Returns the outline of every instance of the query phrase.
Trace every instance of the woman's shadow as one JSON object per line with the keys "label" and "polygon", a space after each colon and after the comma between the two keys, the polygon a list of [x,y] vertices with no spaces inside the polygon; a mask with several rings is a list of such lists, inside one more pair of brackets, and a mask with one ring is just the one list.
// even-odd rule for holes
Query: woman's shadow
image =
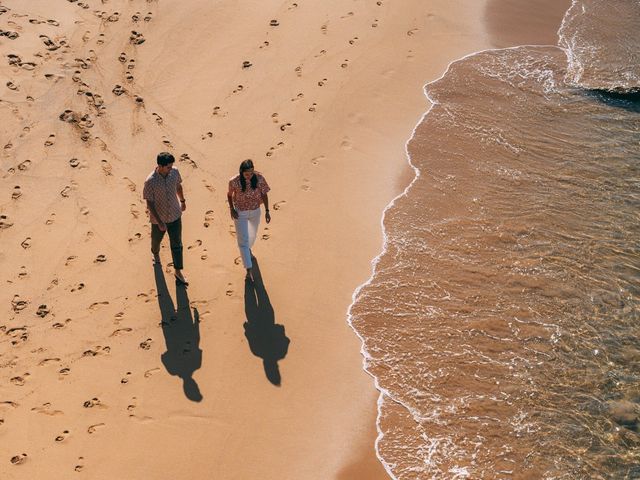
{"label": "woman's shadow", "polygon": [[202,363],[202,351],[199,347],[200,338],[198,310],[194,308],[192,314],[186,288],[183,284],[176,284],[177,311],[175,308],[167,286],[161,265],[156,264],[154,268],[155,279],[158,293],[158,301],[162,318],[161,323],[167,350],[161,357],[162,362],[169,374],[182,378],[184,393],[188,399],[198,402],[203,398],[198,386],[192,377],[194,372],[200,368]]}
{"label": "woman's shadow", "polygon": [[257,260],[253,256],[252,260],[253,281],[245,279],[245,312],[247,321],[244,323],[245,335],[249,343],[251,351],[254,355],[263,359],[264,370],[267,378],[273,385],[280,386],[281,378],[277,362],[286,356],[290,341],[285,334],[285,329],[283,325],[275,324],[274,312],[262,280]]}

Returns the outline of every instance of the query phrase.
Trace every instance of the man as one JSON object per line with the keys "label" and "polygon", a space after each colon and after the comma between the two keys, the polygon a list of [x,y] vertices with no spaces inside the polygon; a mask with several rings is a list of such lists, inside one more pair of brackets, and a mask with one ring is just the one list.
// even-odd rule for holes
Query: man
{"label": "man", "polygon": [[183,265],[183,249],[181,235],[182,228],[181,221],[181,215],[186,209],[186,202],[183,191],[181,175],[177,169],[173,168],[175,160],[173,155],[167,152],[160,152],[157,157],[157,168],[148,176],[144,184],[143,197],[146,201],[151,223],[151,249],[155,264],[160,264],[159,252],[161,243],[166,231],[169,235],[170,244],[176,282],[185,285],[189,285],[182,273]]}

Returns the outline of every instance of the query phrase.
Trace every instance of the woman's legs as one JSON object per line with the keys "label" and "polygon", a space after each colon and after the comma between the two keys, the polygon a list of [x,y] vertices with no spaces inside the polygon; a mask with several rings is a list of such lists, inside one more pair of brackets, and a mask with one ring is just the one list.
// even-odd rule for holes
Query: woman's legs
{"label": "woman's legs", "polygon": [[251,253],[251,249],[255,242],[261,215],[261,210],[259,208],[254,210],[238,211],[238,218],[235,222],[236,228],[236,237],[244,267],[248,270],[252,268]]}

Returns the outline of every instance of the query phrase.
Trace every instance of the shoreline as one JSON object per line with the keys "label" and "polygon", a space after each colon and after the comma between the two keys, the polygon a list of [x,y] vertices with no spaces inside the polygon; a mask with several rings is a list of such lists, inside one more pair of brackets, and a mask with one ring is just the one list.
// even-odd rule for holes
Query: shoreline
{"label": "shoreline", "polygon": [[[364,368],[375,381],[376,389],[380,392],[377,403],[378,411],[376,422],[378,429],[378,436],[376,440],[376,454],[391,478],[395,478],[390,467],[383,458],[378,449],[379,442],[383,439],[384,433],[380,427],[381,409],[385,398],[401,405],[409,411],[410,408],[394,397],[385,389],[379,385],[377,377],[366,369],[367,359],[371,358],[367,352],[363,336],[352,324],[352,309],[361,291],[374,280],[377,266],[387,251],[387,233],[385,225],[385,218],[388,210],[394,207],[397,200],[407,195],[411,188],[421,175],[421,170],[412,162],[409,146],[415,135],[436,103],[428,94],[428,86],[444,79],[452,66],[468,58],[487,51],[507,49],[515,49],[529,46],[554,46],[558,48],[558,34],[565,14],[572,5],[572,0],[565,0],[562,4],[548,0],[540,0],[522,5],[515,5],[511,0],[488,0],[485,5],[483,22],[488,36],[493,44],[491,47],[472,52],[449,62],[441,76],[425,83],[422,90],[430,106],[414,127],[410,136],[405,144],[406,161],[415,174],[407,186],[387,204],[383,211],[380,223],[383,234],[383,246],[381,251],[371,262],[371,276],[355,290],[348,313],[348,323],[362,343],[361,352],[364,359]],[[518,21],[533,17],[531,24],[527,24],[528,29],[518,28],[524,26]],[[514,25],[519,26],[515,30]]]}

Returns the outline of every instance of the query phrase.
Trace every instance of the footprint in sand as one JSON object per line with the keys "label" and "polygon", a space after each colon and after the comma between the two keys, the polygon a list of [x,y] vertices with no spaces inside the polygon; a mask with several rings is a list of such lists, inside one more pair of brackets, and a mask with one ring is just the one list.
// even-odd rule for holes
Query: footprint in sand
{"label": "footprint in sand", "polygon": [[348,65],[349,60],[347,59],[346,58],[342,64],[341,63],[341,68],[347,68],[349,64]]}
{"label": "footprint in sand", "polygon": [[327,78],[324,78],[320,81],[318,81],[318,86],[324,86],[325,84],[328,80]]}
{"label": "footprint in sand", "polygon": [[43,42],[48,50],[50,51],[54,51],[60,48],[60,45],[57,44],[47,36],[45,35],[40,35],[39,37]]}
{"label": "footprint in sand", "polygon": [[291,98],[291,101],[294,102],[302,99],[303,97],[304,99],[304,93],[298,93],[295,98]]}
{"label": "footprint in sand", "polygon": [[129,42],[133,45],[139,45],[144,44],[145,40],[144,36],[140,33],[136,31],[131,31],[131,34],[129,38]]}
{"label": "footprint in sand", "polygon": [[316,166],[320,164],[321,161],[325,159],[325,156],[323,155],[319,155],[321,156],[317,156],[311,159],[311,163]]}
{"label": "footprint in sand", "polygon": [[311,186],[308,184],[309,180],[307,179],[303,179],[303,185],[301,186],[302,190],[306,191],[310,191],[311,190]]}
{"label": "footprint in sand", "polygon": [[129,382],[129,378],[128,378],[131,374],[131,372],[127,372],[125,376],[121,380],[121,384],[127,384]]}
{"label": "footprint in sand", "polygon": [[281,148],[285,145],[284,142],[277,142],[279,143],[274,146],[270,147],[269,151],[264,154],[268,157],[271,157],[275,151]]}
{"label": "footprint in sand", "polygon": [[112,174],[112,167],[110,163],[105,159],[104,159],[102,160],[101,161],[101,167],[103,171],[103,173],[107,176],[111,176]]}
{"label": "footprint in sand", "polygon": [[127,186],[131,192],[135,192],[137,187],[136,186],[136,185],[131,179],[127,177],[123,177],[123,181],[124,179],[127,183]]}
{"label": "footprint in sand", "polygon": [[77,259],[77,256],[73,255],[70,256],[66,258],[65,266],[69,266],[73,261]]}
{"label": "footprint in sand", "polygon": [[[84,469],[84,465],[82,463],[78,463],[74,468],[74,471],[79,472],[80,472]],[[84,460],[84,458],[83,457],[79,457],[78,460],[80,462]]]}
{"label": "footprint in sand", "polygon": [[46,317],[50,312],[50,310],[47,306],[46,304],[43,304],[39,306],[37,312],[36,310],[36,315],[42,318]]}
{"label": "footprint in sand", "polygon": [[209,210],[205,212],[205,216],[203,226],[206,228],[208,228],[213,220],[214,220],[214,212],[213,210]]}
{"label": "footprint in sand", "polygon": [[126,68],[129,70],[133,70],[135,67],[135,59],[130,59],[128,64]]}
{"label": "footprint in sand", "polygon": [[92,434],[96,432],[99,428],[106,426],[106,424],[104,423],[97,423],[99,424],[90,425],[87,429],[87,433]]}
{"label": "footprint in sand", "polygon": [[6,85],[10,90],[17,91],[19,90],[19,87],[11,81],[8,81],[6,84]]}
{"label": "footprint in sand", "polygon": [[0,215],[0,230],[10,228],[13,224],[13,223],[9,221],[7,216],[5,215]]}
{"label": "footprint in sand", "polygon": [[264,41],[262,45],[258,48],[262,49],[267,47],[271,44],[267,41]]}
{"label": "footprint in sand", "polygon": [[293,125],[290,123],[287,123],[280,125],[280,131],[284,131]]}
{"label": "footprint in sand", "polygon": [[21,171],[25,171],[29,169],[32,163],[31,160],[27,159],[17,165],[18,170]]}
{"label": "footprint in sand", "polygon": [[152,12],[147,12],[146,16],[142,19],[146,22],[150,22],[152,20],[153,16]]}
{"label": "footprint in sand", "polygon": [[279,26],[280,25],[278,20],[276,19],[272,19],[271,21],[270,19],[270,23],[269,25],[273,27]]}
{"label": "footprint in sand", "polygon": [[251,67],[252,65],[252,63],[251,62],[246,60],[247,61],[243,61],[242,65],[242,69],[246,69]]}
{"label": "footprint in sand", "polygon": [[294,69],[294,70],[296,74],[298,77],[302,77],[302,68],[303,67],[299,66]]}
{"label": "footprint in sand", "polygon": [[358,39],[359,41],[359,37],[356,36],[349,40],[349,44],[352,45],[354,45],[357,41]]}
{"label": "footprint in sand", "polygon": [[112,337],[115,336],[119,336],[125,333],[128,333],[132,331],[132,328],[128,327],[123,327],[125,328],[121,328],[114,330],[110,336]]}
{"label": "footprint in sand", "polygon": [[163,119],[161,116],[154,112],[152,112],[152,116],[154,116],[156,123],[160,125],[163,124]]}
{"label": "footprint in sand", "polygon": [[26,300],[22,300],[19,295],[14,295],[14,296],[11,302],[13,311],[17,313],[27,307],[28,303]]}
{"label": "footprint in sand", "polygon": [[127,61],[127,57],[125,52],[121,52],[119,56],[118,57],[118,61],[122,63],[125,63]]}
{"label": "footprint in sand", "polygon": [[14,200],[16,200],[22,196],[21,186],[14,186],[14,190],[13,190],[11,198]]}
{"label": "footprint in sand", "polygon": [[21,266],[20,268],[20,272],[18,273],[18,277],[22,279],[23,278],[25,278],[28,274],[28,273],[25,266]]}
{"label": "footprint in sand", "polygon": [[133,217],[137,219],[139,216],[139,212],[138,208],[136,204],[130,204],[130,212]]}
{"label": "footprint in sand", "polygon": [[232,288],[231,289],[232,284],[230,283],[228,283],[226,292],[225,292],[227,296],[232,296],[234,292]]}
{"label": "footprint in sand", "polygon": [[[198,240],[195,241],[194,244],[188,246],[187,248],[188,250],[199,247],[202,245],[202,241],[198,239]],[[205,218],[206,220],[206,217]]]}
{"label": "footprint in sand", "polygon": [[61,359],[57,357],[53,358],[46,358],[39,362],[38,365],[39,366],[44,366],[51,362],[60,362]]}
{"label": "footprint in sand", "polygon": [[280,201],[273,204],[273,209],[277,211],[283,208],[287,202],[283,200],[284,201]]}
{"label": "footprint in sand", "polygon": [[241,257],[236,257],[234,260],[234,264],[236,265],[240,265],[242,261]]}
{"label": "footprint in sand", "polygon": [[54,134],[50,134],[47,140],[45,141],[44,146],[48,147],[54,145],[55,143],[56,135]]}
{"label": "footprint in sand", "polygon": [[[268,240],[270,238],[270,234],[268,234],[266,233],[261,236],[262,241],[263,240]],[[267,230],[267,228],[264,229]]]}
{"label": "footprint in sand", "polygon": [[[11,383],[16,386],[24,386],[24,385],[26,381],[24,377],[20,376],[15,376],[17,377],[12,377],[10,380]],[[25,376],[27,376],[30,374],[26,373]]]}
{"label": "footprint in sand", "polygon": [[140,12],[135,12],[135,14],[133,14],[131,18],[133,22],[138,22],[140,20],[141,14]]}
{"label": "footprint in sand", "polygon": [[416,28],[412,28],[414,29],[411,29],[406,32],[407,36],[412,36],[420,29]]}
{"label": "footprint in sand", "polygon": [[60,369],[58,373],[63,376],[69,375],[71,370],[67,367]]}
{"label": "footprint in sand", "polygon": [[322,34],[326,35],[328,31],[328,24],[326,23],[321,26],[321,30]]}
{"label": "footprint in sand", "polygon": [[120,96],[126,93],[127,92],[125,88],[118,84],[116,84],[111,92],[115,94],[113,95]]}
{"label": "footprint in sand", "polygon": [[69,291],[74,292],[79,291],[83,289],[84,289],[85,285],[84,283],[79,283],[78,285],[70,289],[72,290]]}
{"label": "footprint in sand", "polygon": [[238,93],[244,90],[244,86],[240,84],[232,92],[232,94]]}
{"label": "footprint in sand", "polygon": [[69,161],[69,165],[73,168],[75,168],[79,166],[80,165],[80,161],[76,158],[71,158]]}
{"label": "footprint in sand", "polygon": [[314,102],[308,109],[309,112],[314,112],[316,111],[317,103]]}
{"label": "footprint in sand", "polygon": [[60,195],[65,198],[68,198],[70,194],[71,190],[71,188],[70,186],[66,186],[60,191]]}
{"label": "footprint in sand", "polygon": [[150,349],[153,342],[154,341],[150,338],[147,338],[147,339],[139,344],[139,347],[144,350],[148,350]]}
{"label": "footprint in sand", "polygon": [[144,372],[144,378],[149,378],[156,373],[160,371],[160,368],[153,368]]}
{"label": "footprint in sand", "polygon": [[210,139],[213,138],[213,132],[209,131],[202,135],[201,134],[201,139],[204,140]]}
{"label": "footprint in sand", "polygon": [[120,16],[119,12],[114,12],[114,13],[109,16],[108,16],[106,20],[109,22],[115,23],[115,22],[119,21],[120,17]]}
{"label": "footprint in sand", "polygon": [[138,241],[141,240],[142,236],[142,234],[138,232],[139,233],[135,233],[133,237],[131,237],[128,239],[129,243],[133,243]]}
{"label": "footprint in sand", "polygon": [[100,398],[95,397],[91,399],[84,402],[83,405],[84,408],[93,408],[97,406],[103,406],[103,405],[99,399]]}
{"label": "footprint in sand", "polygon": [[27,461],[28,455],[25,453],[21,453],[21,454],[13,456],[10,460],[10,462],[14,465],[18,465],[22,464]]}
{"label": "footprint in sand", "polygon": [[89,307],[90,310],[95,310],[103,306],[109,305],[109,302],[107,301],[102,301],[100,302],[93,302]]}
{"label": "footprint in sand", "polygon": [[94,261],[94,263],[102,263],[107,261],[107,259],[106,255],[102,254],[99,254]]}
{"label": "footprint in sand", "polygon": [[68,430],[64,430],[61,435],[58,435],[55,439],[56,442],[61,442],[65,440],[70,433]]}
{"label": "footprint in sand", "polygon": [[378,26],[378,20],[376,19],[374,19],[374,21],[371,26],[374,28]]}

